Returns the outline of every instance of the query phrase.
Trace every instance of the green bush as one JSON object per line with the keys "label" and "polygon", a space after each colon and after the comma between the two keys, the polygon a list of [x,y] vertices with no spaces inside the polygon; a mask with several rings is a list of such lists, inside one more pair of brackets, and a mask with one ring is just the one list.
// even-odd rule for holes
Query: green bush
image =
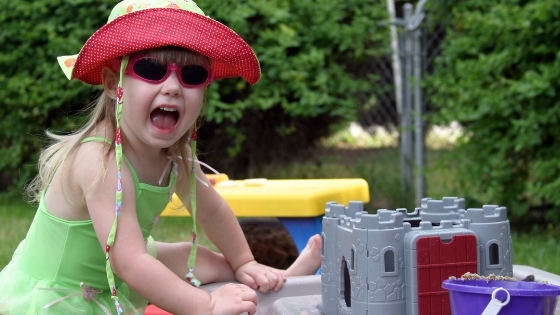
{"label": "green bush", "polygon": [[72,54],[78,52],[93,30],[104,23],[110,9],[109,1],[62,1],[58,0],[28,1],[3,1],[0,16],[1,30],[0,39],[0,114],[3,118],[0,122],[0,128],[2,135],[0,139],[0,188],[5,187],[15,180],[15,186],[19,188],[36,172],[35,162],[42,144],[44,129],[49,129],[60,132],[67,132],[75,126],[76,119],[71,116],[91,101],[90,95],[96,91],[82,83],[68,81],[60,69],[56,60],[56,56]]}
{"label": "green bush", "polygon": [[560,222],[558,208],[560,204],[560,148],[557,144],[560,139],[560,99],[557,93],[560,89],[560,2],[553,0],[508,0],[492,1],[464,0],[457,3],[453,11],[454,24],[447,34],[442,54],[438,59],[435,73],[428,78],[427,86],[433,96],[430,100],[437,110],[432,122],[438,124],[458,120],[468,131],[456,153],[464,163],[455,165],[469,184],[477,188],[471,197],[485,203],[495,202],[508,207],[517,220],[533,218],[546,212],[546,217],[556,223]]}
{"label": "green bush", "polygon": [[[220,166],[221,161],[233,160],[229,165],[247,169],[276,157],[293,158],[300,149],[313,146],[317,139],[331,132],[336,126],[355,119],[357,111],[357,94],[373,87],[375,77],[358,72],[374,55],[379,54],[382,38],[389,38],[378,27],[376,22],[386,18],[383,3],[371,0],[264,1],[258,0],[248,2],[199,0],[198,3],[205,13],[231,27],[250,43],[260,60],[263,77],[257,86],[249,86],[241,79],[229,79],[214,83],[209,89],[205,114],[207,122],[201,133],[201,152],[211,152],[217,159],[212,163]],[[45,129],[61,132],[72,130],[80,121],[79,111],[86,106],[99,91],[79,82],[68,82],[56,63],[56,56],[76,53],[91,34],[105,22],[114,1],[85,0],[63,1],[59,0],[13,1],[2,0],[0,44],[0,113],[4,118],[0,123],[1,136],[0,153],[0,190],[10,184],[20,187],[35,173],[35,165]],[[221,170],[235,173],[231,168]]]}

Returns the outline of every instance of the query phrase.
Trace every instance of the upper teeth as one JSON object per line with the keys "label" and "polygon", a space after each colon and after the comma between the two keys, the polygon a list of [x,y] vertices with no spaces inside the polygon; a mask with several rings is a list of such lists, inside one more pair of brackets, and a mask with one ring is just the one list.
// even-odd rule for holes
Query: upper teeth
{"label": "upper teeth", "polygon": [[175,109],[167,107],[160,107],[161,110],[166,111],[176,111]]}

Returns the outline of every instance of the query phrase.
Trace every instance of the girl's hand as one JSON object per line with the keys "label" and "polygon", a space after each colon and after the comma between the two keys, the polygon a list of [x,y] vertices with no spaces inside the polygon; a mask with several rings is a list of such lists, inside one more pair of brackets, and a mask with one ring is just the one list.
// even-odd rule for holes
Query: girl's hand
{"label": "girl's hand", "polygon": [[260,292],[265,293],[271,289],[278,291],[282,286],[286,280],[285,271],[276,269],[260,264],[253,260],[241,266],[235,270],[235,274],[238,281],[245,284],[254,289],[258,289]]}
{"label": "girl's hand", "polygon": [[250,315],[256,314],[256,306],[258,302],[257,294],[255,291],[243,284],[239,284],[229,283],[210,293],[210,299],[213,315],[237,315],[246,312]]}

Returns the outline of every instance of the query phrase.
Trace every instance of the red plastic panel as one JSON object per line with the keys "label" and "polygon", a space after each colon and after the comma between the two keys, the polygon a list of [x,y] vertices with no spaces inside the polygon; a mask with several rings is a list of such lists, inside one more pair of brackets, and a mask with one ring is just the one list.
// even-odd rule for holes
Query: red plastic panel
{"label": "red plastic panel", "polygon": [[417,242],[418,292],[418,315],[451,315],[449,300],[448,291],[441,287],[442,282],[452,276],[459,277],[467,272],[477,273],[477,243],[475,235],[454,235],[449,242],[442,242],[439,236],[430,236],[419,238]]}

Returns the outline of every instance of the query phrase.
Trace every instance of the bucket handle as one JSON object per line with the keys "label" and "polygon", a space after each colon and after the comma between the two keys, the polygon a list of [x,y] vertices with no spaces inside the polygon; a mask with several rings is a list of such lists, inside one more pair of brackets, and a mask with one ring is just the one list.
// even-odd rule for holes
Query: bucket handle
{"label": "bucket handle", "polygon": [[[491,299],[481,315],[497,315],[503,306],[507,305],[508,304],[510,300],[510,296],[509,292],[505,289],[501,287],[496,289],[492,292],[492,294]],[[504,302],[495,297],[498,291],[505,291],[507,296]]]}

